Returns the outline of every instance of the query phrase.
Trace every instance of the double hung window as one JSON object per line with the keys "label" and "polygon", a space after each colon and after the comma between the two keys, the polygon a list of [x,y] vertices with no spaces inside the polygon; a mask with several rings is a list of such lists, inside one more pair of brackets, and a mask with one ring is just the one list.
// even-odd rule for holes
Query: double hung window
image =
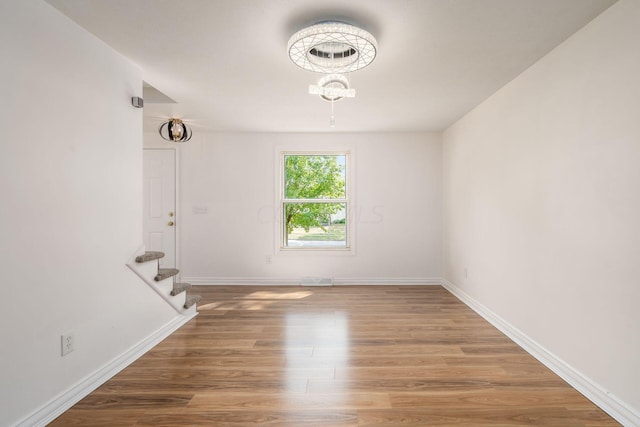
{"label": "double hung window", "polygon": [[284,153],[282,157],[282,179],[281,192],[282,248],[293,249],[349,249],[349,210],[348,175],[347,171],[349,158],[347,153],[316,153],[312,154]]}

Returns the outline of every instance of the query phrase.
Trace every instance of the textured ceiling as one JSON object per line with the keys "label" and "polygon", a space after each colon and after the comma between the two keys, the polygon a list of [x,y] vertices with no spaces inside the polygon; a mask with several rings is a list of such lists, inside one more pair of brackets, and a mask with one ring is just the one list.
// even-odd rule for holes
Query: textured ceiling
{"label": "textured ceiling", "polygon": [[[145,129],[156,129],[163,117],[183,117],[201,131],[266,132],[316,132],[331,131],[356,132],[441,131],[511,80],[610,6],[613,0],[292,0],[50,0],[52,5],[141,67],[144,80],[176,103],[145,103]],[[329,128],[330,103],[308,94],[308,86],[317,82],[321,75],[300,69],[289,60],[286,50],[288,38],[302,27],[324,20],[339,20],[357,25],[371,32],[378,40],[378,56],[371,65],[348,76],[358,96],[335,103],[336,128]]]}

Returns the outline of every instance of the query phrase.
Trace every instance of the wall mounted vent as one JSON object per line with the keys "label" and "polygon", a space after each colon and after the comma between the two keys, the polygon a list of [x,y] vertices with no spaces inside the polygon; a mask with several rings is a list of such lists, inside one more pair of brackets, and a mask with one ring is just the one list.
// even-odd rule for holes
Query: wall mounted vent
{"label": "wall mounted vent", "polygon": [[302,277],[301,280],[301,286],[333,286],[333,279],[331,278],[315,277]]}

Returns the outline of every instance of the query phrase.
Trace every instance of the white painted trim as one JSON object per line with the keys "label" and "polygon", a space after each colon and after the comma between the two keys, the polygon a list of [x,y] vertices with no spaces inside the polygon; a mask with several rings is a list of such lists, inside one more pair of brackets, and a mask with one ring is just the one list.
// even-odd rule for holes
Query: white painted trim
{"label": "white painted trim", "polygon": [[241,285],[264,286],[295,286],[300,285],[300,279],[296,278],[292,279],[260,277],[247,278],[239,277],[184,277],[182,281],[196,285]]}
{"label": "white painted trim", "polygon": [[[175,217],[175,266],[173,267],[180,271],[181,266],[180,245],[182,219],[182,212],[180,200],[180,150],[174,148],[175,152],[174,161],[175,163],[174,168],[175,174],[174,178],[175,182],[175,211],[174,209]],[[181,273],[178,273],[175,280],[180,281],[181,277]]]}
{"label": "white painted trim", "polygon": [[583,374],[515,327],[446,279],[442,279],[441,283],[447,290],[502,332],[586,397],[623,425],[629,427],[640,426],[640,413],[631,406],[621,400],[606,389]]}
{"label": "white painted trim", "polygon": [[44,427],[78,402],[139,358],[152,348],[194,317],[197,312],[191,314],[177,317],[158,330],[142,340],[131,348],[53,399],[17,423],[15,427]]}
{"label": "white painted trim", "polygon": [[[265,286],[300,286],[301,282],[301,278],[281,278],[259,277],[184,277],[183,281],[196,285],[242,285]],[[413,278],[401,277],[397,278],[333,278],[333,284],[337,286],[342,285],[441,285],[441,278],[427,278],[419,277]]]}
{"label": "white painted trim", "polygon": [[334,285],[367,285],[365,286],[374,285],[440,285],[441,283],[439,278],[409,277],[394,277],[386,278],[334,278]]}

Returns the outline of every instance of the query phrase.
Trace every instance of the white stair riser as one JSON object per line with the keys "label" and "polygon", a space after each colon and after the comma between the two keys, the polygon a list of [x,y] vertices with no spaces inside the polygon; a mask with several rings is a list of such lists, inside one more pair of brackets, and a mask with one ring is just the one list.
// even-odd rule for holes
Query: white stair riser
{"label": "white stair riser", "polygon": [[190,313],[190,311],[183,308],[186,300],[186,293],[183,292],[175,296],[170,295],[172,290],[175,277],[171,277],[157,282],[154,279],[158,273],[158,261],[156,260],[140,263],[135,262],[135,256],[140,255],[141,253],[135,255],[127,265],[132,270],[146,283],[156,292],[160,295],[178,312],[182,314]]}
{"label": "white stair riser", "polygon": [[153,279],[157,273],[158,266],[157,259],[156,261],[152,261],[144,263],[136,263],[135,266],[137,271],[146,278],[150,278]]}

